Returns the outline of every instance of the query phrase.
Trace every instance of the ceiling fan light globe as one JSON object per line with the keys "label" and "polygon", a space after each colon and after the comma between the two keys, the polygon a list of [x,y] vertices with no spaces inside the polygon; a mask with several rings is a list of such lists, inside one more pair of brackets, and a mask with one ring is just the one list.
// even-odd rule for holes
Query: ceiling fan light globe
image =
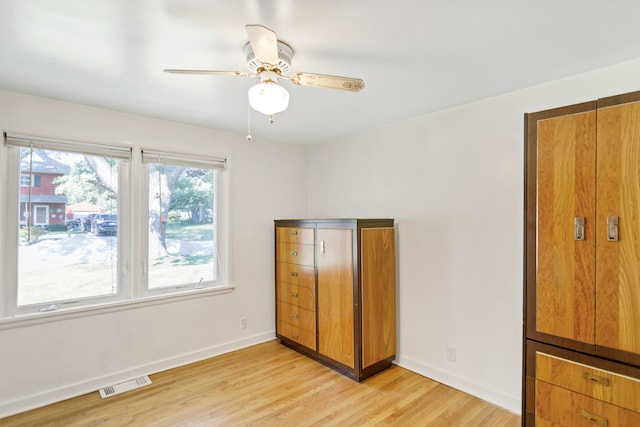
{"label": "ceiling fan light globe", "polygon": [[289,93],[284,87],[272,82],[264,82],[253,86],[248,90],[249,104],[253,109],[266,115],[271,115],[279,113],[287,109],[289,101]]}

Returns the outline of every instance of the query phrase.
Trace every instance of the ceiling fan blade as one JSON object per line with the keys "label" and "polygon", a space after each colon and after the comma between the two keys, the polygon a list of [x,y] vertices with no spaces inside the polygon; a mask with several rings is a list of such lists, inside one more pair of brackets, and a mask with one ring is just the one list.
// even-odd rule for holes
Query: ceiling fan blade
{"label": "ceiling fan blade", "polygon": [[297,73],[292,73],[289,77],[291,82],[297,85],[336,89],[354,92],[358,92],[365,87],[364,81],[361,79],[328,75],[299,72]]}
{"label": "ceiling fan blade", "polygon": [[259,25],[246,25],[246,29],[251,47],[255,56],[261,63],[276,66],[278,63],[278,54],[277,37],[275,33],[267,28]]}
{"label": "ceiling fan blade", "polygon": [[197,70],[175,69],[164,69],[163,71],[168,73],[181,74],[189,74],[212,75],[224,75],[244,77],[250,77],[249,73],[236,71],[230,71],[208,70]]}

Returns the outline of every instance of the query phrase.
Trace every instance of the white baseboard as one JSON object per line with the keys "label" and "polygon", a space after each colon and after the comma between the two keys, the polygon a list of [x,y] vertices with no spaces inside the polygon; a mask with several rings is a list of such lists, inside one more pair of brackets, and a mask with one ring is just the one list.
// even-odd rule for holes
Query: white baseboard
{"label": "white baseboard", "polygon": [[103,387],[125,381],[135,377],[152,374],[199,361],[253,345],[275,339],[275,330],[264,333],[225,343],[212,347],[162,360],[155,361],[143,366],[140,366],[123,371],[89,379],[75,384],[68,384],[56,389],[48,390],[6,402],[0,402],[0,418],[2,418],[95,391]]}
{"label": "white baseboard", "polygon": [[481,385],[467,379],[456,376],[449,373],[432,367],[407,357],[399,355],[396,359],[394,363],[402,367],[426,377],[489,402],[517,415],[521,415],[521,404],[520,397],[514,397],[485,388]]}

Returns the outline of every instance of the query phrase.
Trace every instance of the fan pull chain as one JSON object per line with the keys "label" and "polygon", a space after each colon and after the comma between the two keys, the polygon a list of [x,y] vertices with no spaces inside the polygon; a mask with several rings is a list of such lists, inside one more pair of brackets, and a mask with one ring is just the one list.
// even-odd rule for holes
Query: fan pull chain
{"label": "fan pull chain", "polygon": [[251,108],[249,104],[248,105],[248,132],[246,138],[247,141],[250,142],[252,141],[251,128]]}

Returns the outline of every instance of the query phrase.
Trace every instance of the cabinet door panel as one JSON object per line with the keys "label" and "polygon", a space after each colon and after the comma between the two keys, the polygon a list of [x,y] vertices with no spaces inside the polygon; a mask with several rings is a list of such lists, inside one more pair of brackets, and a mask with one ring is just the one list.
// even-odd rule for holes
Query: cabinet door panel
{"label": "cabinet door panel", "polygon": [[317,262],[318,266],[318,289],[317,294],[318,316],[318,340],[320,353],[349,367],[354,369],[354,304],[353,285],[354,281],[352,229],[317,229],[317,243],[325,250],[318,250]]}
{"label": "cabinet door panel", "polygon": [[[640,354],[640,103],[629,103],[598,110],[598,170],[597,243],[596,254],[597,258],[596,311],[596,344],[602,346]],[[611,215],[619,218],[619,241],[609,241],[607,220]]]}
{"label": "cabinet door panel", "polygon": [[370,228],[361,230],[361,257],[362,327],[362,367],[366,368],[379,361],[395,355],[396,337],[395,294],[395,271],[394,228]]}
{"label": "cabinet door panel", "polygon": [[[538,121],[537,179],[538,183],[537,203],[538,209],[537,218],[538,224],[537,247],[538,258],[537,275],[536,331],[592,344],[594,340],[595,292],[595,222],[596,114],[593,110],[581,113],[563,116]],[[585,219],[584,240],[576,240],[574,220],[577,216]]]}

